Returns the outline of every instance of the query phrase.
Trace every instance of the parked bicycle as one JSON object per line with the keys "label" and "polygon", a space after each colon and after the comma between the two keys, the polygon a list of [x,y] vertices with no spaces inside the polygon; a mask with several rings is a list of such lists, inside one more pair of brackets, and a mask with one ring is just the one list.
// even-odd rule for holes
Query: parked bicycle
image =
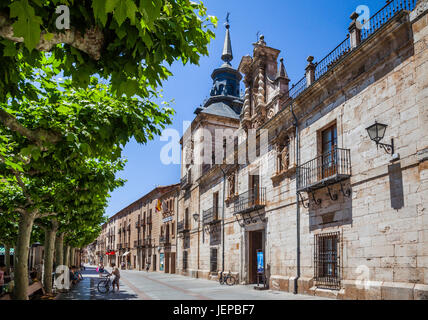
{"label": "parked bicycle", "polygon": [[236,281],[235,277],[232,275],[230,271],[229,272],[229,273],[225,275],[224,276],[223,272],[220,273],[219,282],[222,285],[226,283],[227,285],[231,286],[235,285]]}
{"label": "parked bicycle", "polygon": [[97,286],[98,291],[103,294],[109,292],[109,291],[112,286],[111,276],[109,273],[109,275],[102,277],[105,279],[100,280]]}

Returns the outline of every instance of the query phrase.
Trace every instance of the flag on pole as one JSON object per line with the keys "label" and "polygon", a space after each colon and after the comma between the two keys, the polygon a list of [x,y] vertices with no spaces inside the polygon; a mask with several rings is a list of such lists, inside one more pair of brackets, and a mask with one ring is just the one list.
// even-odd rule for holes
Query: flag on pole
{"label": "flag on pole", "polygon": [[156,212],[161,211],[162,207],[162,205],[160,199],[158,199],[156,207]]}

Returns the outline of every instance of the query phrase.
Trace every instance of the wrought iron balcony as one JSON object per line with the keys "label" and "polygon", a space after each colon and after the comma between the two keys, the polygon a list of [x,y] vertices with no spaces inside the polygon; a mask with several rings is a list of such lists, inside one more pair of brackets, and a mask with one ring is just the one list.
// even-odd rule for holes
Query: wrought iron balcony
{"label": "wrought iron balcony", "polygon": [[166,245],[170,244],[169,243],[169,237],[167,236],[162,236],[164,235],[160,236],[159,237],[159,244]]}
{"label": "wrought iron balcony", "polygon": [[148,247],[152,246],[151,245],[151,238],[145,238],[143,241],[143,246]]}
{"label": "wrought iron balcony", "polygon": [[141,239],[139,240],[135,240],[134,243],[134,248],[139,248],[143,246],[143,240]]}
{"label": "wrought iron balcony", "polygon": [[234,202],[234,214],[238,214],[249,212],[263,208],[266,204],[266,188],[257,188],[246,191],[248,192],[240,194]]}
{"label": "wrought iron balcony", "polygon": [[177,224],[178,233],[182,233],[186,232],[190,230],[188,222],[184,220],[180,221]]}
{"label": "wrought iron balcony", "polygon": [[204,225],[209,224],[213,224],[219,221],[219,217],[218,219],[220,208],[218,207],[213,207],[211,208],[203,211],[203,223]]}
{"label": "wrought iron balcony", "polygon": [[187,171],[189,172],[184,176],[183,177],[181,180],[181,188],[185,189],[191,186],[191,171]]}
{"label": "wrought iron balcony", "polygon": [[303,164],[297,168],[297,192],[310,192],[347,179],[351,176],[351,165],[350,150],[348,149],[335,148],[333,150],[323,154]]}

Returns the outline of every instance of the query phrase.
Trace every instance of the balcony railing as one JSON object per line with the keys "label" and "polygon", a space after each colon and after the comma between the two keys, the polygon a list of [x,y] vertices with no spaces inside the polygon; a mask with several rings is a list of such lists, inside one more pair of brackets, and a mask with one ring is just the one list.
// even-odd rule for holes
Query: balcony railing
{"label": "balcony railing", "polygon": [[189,231],[189,225],[186,221],[182,220],[177,223],[177,227],[178,233],[182,233],[188,231]]}
{"label": "balcony railing", "polygon": [[152,246],[151,245],[151,238],[145,238],[143,241],[143,246],[148,247]]}
{"label": "balcony railing", "polygon": [[322,188],[326,186],[346,179],[351,176],[351,167],[350,150],[348,149],[335,148],[331,151],[325,153],[303,164],[297,168],[297,191],[311,191]]}
{"label": "balcony railing", "polygon": [[385,6],[376,13],[367,21],[365,21],[361,34],[361,40],[364,41],[373,34],[390,20],[396,15],[400,12],[404,10],[411,11],[415,8],[416,0],[393,0],[388,2]]}
{"label": "balcony railing", "polygon": [[[389,0],[387,4],[376,13],[367,21],[363,21],[363,27],[361,31],[361,43],[365,41],[369,38],[398,14],[403,11],[412,11],[415,7],[417,0]],[[315,82],[319,79],[331,69],[351,51],[350,40],[349,34],[346,39],[339,44],[339,45],[323,58],[320,62],[316,63],[315,76]],[[292,99],[295,99],[307,89],[307,83],[306,76],[305,76],[292,86],[289,94]]]}
{"label": "balcony railing", "polygon": [[167,236],[159,236],[159,244],[161,244],[165,245],[169,244],[169,237]]}
{"label": "balcony railing", "polygon": [[190,187],[191,183],[191,171],[187,171],[189,172],[184,176],[183,177],[180,182],[181,182],[181,188],[186,188]]}
{"label": "balcony railing", "polygon": [[220,208],[218,207],[213,207],[211,208],[203,211],[203,224],[211,224],[215,223],[219,221],[218,217],[219,217]]}
{"label": "balcony railing", "polygon": [[240,194],[234,202],[234,214],[248,212],[259,209],[263,208],[266,204],[266,188],[254,188],[242,194]]}

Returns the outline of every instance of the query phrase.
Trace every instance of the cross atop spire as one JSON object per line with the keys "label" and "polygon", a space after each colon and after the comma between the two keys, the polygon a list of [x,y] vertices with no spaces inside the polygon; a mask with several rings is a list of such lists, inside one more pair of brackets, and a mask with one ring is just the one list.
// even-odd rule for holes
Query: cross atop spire
{"label": "cross atop spire", "polygon": [[233,59],[232,49],[230,36],[229,27],[230,29],[229,20],[230,13],[227,13],[225,26],[226,28],[226,34],[225,38],[223,51],[222,54],[221,59],[226,62],[227,65],[231,65],[230,63]]}

